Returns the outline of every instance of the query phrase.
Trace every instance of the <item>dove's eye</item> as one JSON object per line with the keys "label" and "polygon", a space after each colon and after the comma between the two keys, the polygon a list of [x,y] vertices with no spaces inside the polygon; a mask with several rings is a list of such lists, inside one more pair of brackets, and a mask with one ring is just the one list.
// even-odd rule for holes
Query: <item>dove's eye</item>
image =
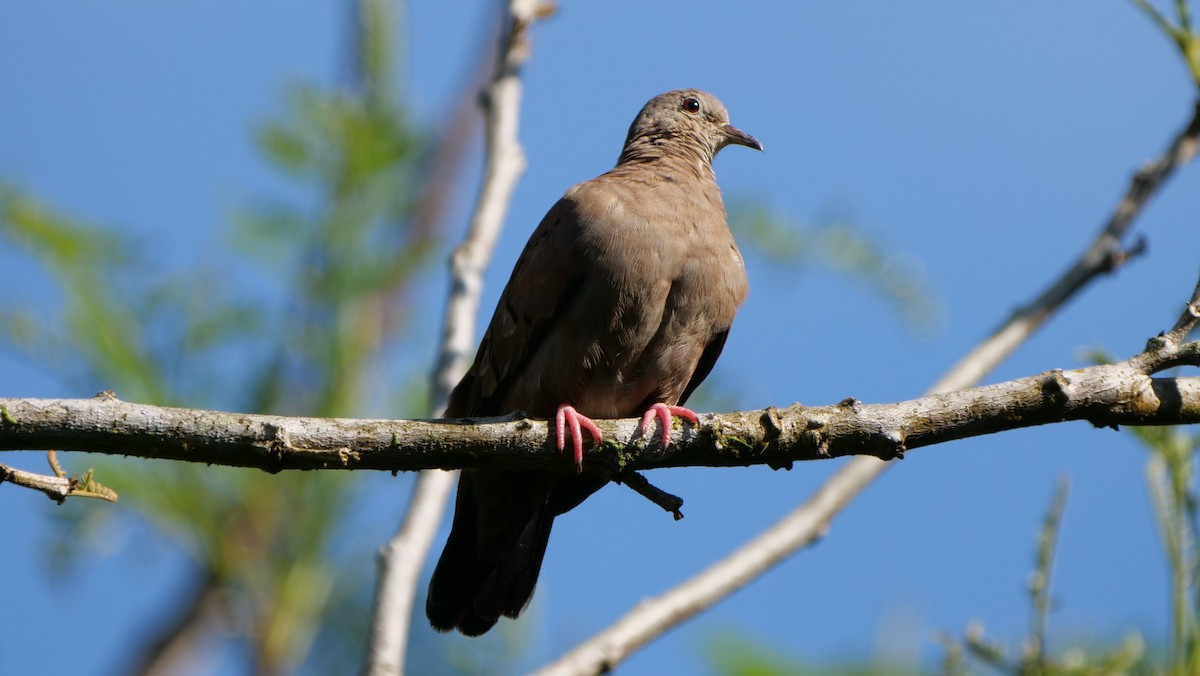
{"label": "dove's eye", "polygon": [[701,107],[700,103],[696,98],[688,97],[683,100],[682,106],[684,110],[690,113],[695,113],[699,112]]}

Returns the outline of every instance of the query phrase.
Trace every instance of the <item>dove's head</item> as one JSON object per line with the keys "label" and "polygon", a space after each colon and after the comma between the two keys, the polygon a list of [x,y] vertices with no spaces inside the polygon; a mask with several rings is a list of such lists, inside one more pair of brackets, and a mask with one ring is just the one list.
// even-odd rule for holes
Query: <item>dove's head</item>
{"label": "dove's head", "polygon": [[662,154],[670,149],[685,152],[697,152],[709,163],[724,146],[734,144],[762,150],[762,145],[757,139],[731,125],[724,105],[713,94],[693,89],[683,89],[668,92],[655,97],[645,104],[630,127],[620,161]]}

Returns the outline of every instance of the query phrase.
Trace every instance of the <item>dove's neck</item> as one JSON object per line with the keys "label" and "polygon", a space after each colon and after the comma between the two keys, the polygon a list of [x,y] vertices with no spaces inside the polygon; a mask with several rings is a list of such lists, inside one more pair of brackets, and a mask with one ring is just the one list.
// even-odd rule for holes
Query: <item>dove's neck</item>
{"label": "dove's neck", "polygon": [[698,178],[716,180],[712,167],[712,152],[702,145],[694,142],[685,142],[677,137],[656,136],[635,139],[626,144],[618,160],[617,166],[641,166],[647,169],[658,169],[671,173],[685,172]]}

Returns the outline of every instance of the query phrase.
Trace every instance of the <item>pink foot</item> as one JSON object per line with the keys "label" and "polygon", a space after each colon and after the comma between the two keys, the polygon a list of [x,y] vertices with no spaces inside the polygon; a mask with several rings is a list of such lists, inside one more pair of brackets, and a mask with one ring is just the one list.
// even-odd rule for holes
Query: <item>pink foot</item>
{"label": "pink foot", "polygon": [[639,434],[644,434],[650,424],[656,417],[661,422],[662,430],[662,445],[664,449],[669,443],[672,424],[672,416],[683,418],[694,424],[699,424],[698,415],[693,411],[685,407],[656,403],[647,410],[640,423],[637,430]]}
{"label": "pink foot", "polygon": [[602,434],[600,430],[591,419],[579,413],[571,405],[563,404],[558,407],[555,418],[557,439],[557,447],[560,452],[565,451],[568,426],[573,443],[574,459],[578,472],[582,472],[583,444],[582,429],[586,429],[598,444],[602,439]]}

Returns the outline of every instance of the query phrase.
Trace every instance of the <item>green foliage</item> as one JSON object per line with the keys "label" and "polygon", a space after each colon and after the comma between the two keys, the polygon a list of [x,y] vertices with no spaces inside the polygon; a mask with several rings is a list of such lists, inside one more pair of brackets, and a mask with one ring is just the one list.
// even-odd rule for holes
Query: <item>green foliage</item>
{"label": "green foliage", "polygon": [[[1126,427],[1149,453],[1146,469],[1146,476],[1152,507],[1171,577],[1171,640],[1165,673],[1181,676],[1200,673],[1200,585],[1196,582],[1200,569],[1200,521],[1197,514],[1200,501],[1196,481],[1196,455],[1200,450],[1200,432],[1189,432],[1186,428],[1162,426],[1158,427]],[[1094,363],[1110,363],[1115,360],[1105,350],[1092,349],[1083,356]]]}
{"label": "green foliage", "polygon": [[142,400],[167,403],[167,394],[159,375],[161,371],[145,342],[143,318],[118,286],[109,271],[138,265],[131,244],[114,233],[62,214],[10,186],[0,185],[0,234],[38,259],[62,292],[64,298],[59,332],[49,332],[31,310],[4,309],[0,317],[0,325],[7,328],[7,337],[43,360],[56,361],[68,352],[78,354],[102,381],[119,383],[123,390]]}
{"label": "green foliage", "polygon": [[856,226],[842,219],[834,219],[816,226],[800,226],[761,207],[750,203],[740,203],[731,208],[730,223],[739,241],[747,251],[761,255],[767,262],[792,270],[804,265],[821,266],[846,275],[881,297],[894,309],[911,329],[926,333],[937,327],[940,312],[933,295],[925,284],[918,264],[897,253]]}
{"label": "green foliage", "polygon": [[1141,9],[1179,50],[1195,85],[1200,87],[1200,36],[1196,33],[1191,20],[1190,3],[1186,0],[1174,0],[1175,20],[1169,18],[1148,0],[1130,0]]}
{"label": "green foliage", "polygon": [[736,634],[725,634],[708,643],[704,651],[715,676],[785,676],[789,675],[820,676],[902,676],[919,673],[911,667],[883,662],[879,663],[814,665],[783,655],[768,647]]}
{"label": "green foliage", "polygon": [[[1200,673],[1200,589],[1196,576],[1200,568],[1200,533],[1198,529],[1195,455],[1200,449],[1200,434],[1173,427],[1137,427],[1129,429],[1148,451],[1147,476],[1153,508],[1171,575],[1171,642],[1161,668],[1147,652],[1141,636],[1134,634],[1115,646],[1092,650],[1072,648],[1055,657],[1046,651],[1046,630],[1050,607],[1049,584],[1054,548],[1066,499],[1066,482],[1059,484],[1039,535],[1035,568],[1030,583],[1032,616],[1030,632],[1014,656],[1001,644],[985,638],[982,626],[969,627],[962,641],[944,637],[945,655],[942,672],[951,675],[974,673],[967,668],[972,662],[997,673],[1025,676],[1102,676],[1122,674],[1165,674],[1184,676]],[[1103,352],[1096,351],[1090,356],[1094,362],[1110,361]]]}
{"label": "green foliage", "polygon": [[[404,328],[413,311],[407,291],[434,251],[435,233],[414,226],[409,217],[426,157],[424,136],[412,127],[394,83],[392,0],[364,0],[357,20],[361,53],[353,84],[335,92],[302,83],[289,90],[284,115],[260,126],[256,142],[271,166],[297,183],[291,199],[261,197],[234,219],[233,240],[242,255],[220,252],[218,265],[166,268],[140,250],[150,244],[66,214],[22,190],[0,185],[0,241],[15,246],[41,265],[54,287],[37,293],[58,298],[0,309],[0,340],[70,383],[115,390],[124,398],[141,402],[316,415],[420,414],[386,408],[395,401],[420,401],[420,394],[386,384],[415,382],[398,366]],[[361,636],[317,632],[335,602],[362,604],[365,599],[345,589],[369,589],[369,552],[344,546],[359,476],[331,473],[268,474],[179,463],[97,462],[99,478],[122,493],[121,510],[60,509],[63,539],[54,544],[61,567],[87,552],[88,533],[132,527],[130,515],[189,554],[198,573],[178,616],[148,641],[142,665],[161,657],[172,642],[189,640],[188,627],[209,626],[240,637],[255,672],[293,671],[306,660],[317,635],[334,642],[320,652],[357,662]],[[115,517],[113,524],[98,523],[102,513]]]}
{"label": "green foliage", "polygon": [[1156,521],[1171,574],[1171,642],[1168,673],[1183,675],[1200,673],[1200,624],[1196,620],[1200,609],[1200,587],[1195,582],[1200,563],[1200,548],[1198,544],[1196,475],[1195,456],[1200,447],[1200,433],[1188,433],[1181,428],[1161,427],[1157,428],[1131,428],[1133,433],[1150,453],[1146,474]]}
{"label": "green foliage", "polygon": [[941,639],[946,653],[941,666],[943,675],[956,676],[979,672],[969,667],[976,665],[991,673],[1019,676],[1115,676],[1140,673],[1153,673],[1145,661],[1144,645],[1140,636],[1133,634],[1117,646],[1094,650],[1075,647],[1056,655],[1047,650],[1047,626],[1051,607],[1050,584],[1054,555],[1070,484],[1064,477],[1056,486],[1038,535],[1034,568],[1029,581],[1031,616],[1029,632],[1019,649],[1010,650],[1001,643],[986,638],[982,624],[969,626],[961,642],[945,635]]}

